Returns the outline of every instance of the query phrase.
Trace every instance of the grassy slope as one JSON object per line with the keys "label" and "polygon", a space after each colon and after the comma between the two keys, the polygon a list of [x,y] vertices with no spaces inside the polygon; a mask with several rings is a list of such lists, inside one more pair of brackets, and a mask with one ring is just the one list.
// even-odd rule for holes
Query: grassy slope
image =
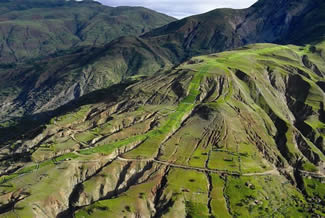
{"label": "grassy slope", "polygon": [[[117,100],[86,105],[68,114],[53,118],[39,136],[10,144],[0,152],[8,159],[2,161],[2,168],[6,173],[6,164],[19,168],[1,177],[2,189],[2,208],[11,201],[15,202],[14,210],[7,209],[6,215],[25,215],[49,213],[55,215],[59,212],[66,211],[61,215],[74,213],[78,217],[98,217],[103,215],[120,216],[129,216],[133,215],[174,217],[176,213],[180,216],[205,217],[248,216],[253,217],[273,214],[278,217],[293,216],[303,217],[310,213],[323,215],[323,185],[317,176],[324,175],[324,149],[319,141],[323,136],[323,111],[324,93],[318,83],[324,81],[321,51],[323,44],[313,47],[282,46],[267,44],[258,44],[237,50],[193,58],[165,75],[157,75],[130,86]],[[10,153],[22,153],[28,161],[23,158],[10,159]],[[13,194],[25,199],[15,198],[8,200],[7,196]],[[64,180],[56,176],[59,171],[66,176]],[[28,206],[32,203],[38,205],[42,210]],[[50,193],[43,191],[45,183],[48,190],[56,190]],[[60,181],[62,187],[57,187],[54,177]],[[315,63],[320,70],[310,67],[310,63]],[[302,60],[305,54],[308,58],[309,64]],[[22,180],[30,181],[28,187]],[[23,153],[23,146],[29,153]],[[295,90],[296,83],[301,86]]]}
{"label": "grassy slope", "polygon": [[[307,0],[284,2],[279,0],[273,3],[269,1],[260,1],[248,9],[242,10],[220,9],[174,22],[149,32],[139,38],[135,37],[120,38],[105,46],[97,49],[85,49],[71,54],[59,53],[56,58],[43,59],[33,65],[12,67],[7,65],[0,71],[4,81],[0,86],[0,100],[5,103],[1,104],[2,120],[7,119],[6,115],[18,116],[51,110],[80,96],[95,90],[108,87],[134,75],[151,75],[165,70],[188,59],[194,55],[200,55],[232,49],[251,43],[262,42],[273,42],[303,44],[317,41],[323,34],[323,28],[314,27],[311,23],[318,23],[320,27],[323,22],[324,1],[311,1]],[[98,36],[99,42],[104,36],[101,23],[102,15],[94,18],[94,23],[100,26],[94,26],[83,21],[91,16],[86,13],[82,13],[86,17],[80,16],[80,23],[85,25],[85,34],[81,36],[86,42],[91,41]],[[143,18],[143,9],[134,9],[140,14],[132,14],[129,8],[119,8],[117,13],[128,14],[132,21],[116,18],[120,22],[132,23],[138,21],[141,14],[144,23],[153,20],[161,20],[160,16],[148,19]],[[106,31],[115,33],[116,28],[110,28]],[[15,78],[22,78],[19,83]],[[100,7],[95,4],[94,8]]]}
{"label": "grassy slope", "polygon": [[0,3],[0,7],[6,11],[0,15],[0,29],[1,35],[0,44],[2,45],[0,62],[3,64],[13,62],[19,62],[42,57],[63,50],[67,50],[81,46],[99,46],[105,44],[118,37],[128,35],[138,35],[154,28],[159,27],[175,20],[175,19],[151,10],[139,7],[120,7],[114,8],[102,5],[96,2],[76,2],[54,1],[50,2],[28,1],[17,4],[14,0],[9,3]]}
{"label": "grassy slope", "polygon": [[[122,48],[111,48],[104,45],[121,36],[140,35],[154,28],[167,24],[175,19],[151,10],[139,7],[118,7],[114,8],[102,5],[98,3],[54,1],[44,3],[39,1],[28,1],[17,4],[14,0],[8,3],[2,2],[0,6],[5,12],[0,15],[1,51],[0,66],[2,79],[0,83],[1,115],[21,116],[26,112],[36,112],[54,109],[80,96],[95,90],[105,88],[133,75],[136,70],[141,70],[136,67],[143,64],[145,72],[154,72],[170,62],[151,57],[145,49],[140,50],[135,54],[130,54]],[[133,42],[137,48],[143,47],[140,42]],[[112,56],[113,63],[107,61],[106,56]],[[97,63],[93,63],[98,59]]]}

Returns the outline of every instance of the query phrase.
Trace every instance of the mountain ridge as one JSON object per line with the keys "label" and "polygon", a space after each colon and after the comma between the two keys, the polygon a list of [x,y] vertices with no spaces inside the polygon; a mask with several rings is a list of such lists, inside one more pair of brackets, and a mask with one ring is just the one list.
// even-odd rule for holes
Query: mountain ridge
{"label": "mountain ridge", "polygon": [[75,49],[81,46],[97,46],[105,44],[118,37],[128,35],[139,35],[151,29],[168,23],[175,20],[175,19],[152,10],[139,7],[112,7],[106,6],[94,1],[77,2],[79,1],[42,1],[34,0],[32,1],[23,1],[20,5],[16,1],[0,2],[0,8],[4,10],[0,17],[0,30],[2,35],[0,55],[0,60],[2,64],[16,62],[23,62],[35,58],[39,58],[63,50]]}
{"label": "mountain ridge", "polygon": [[[7,96],[0,95],[0,99],[8,104],[1,106],[3,117],[20,113],[31,116],[0,124],[0,216],[13,217],[165,217],[325,217],[325,191],[325,42],[323,25],[325,4],[321,1],[261,0],[250,8],[242,10],[222,9],[174,22],[141,36],[121,37],[101,47],[84,47],[75,52],[69,52],[40,60],[32,65],[20,65],[21,69],[8,67],[2,71],[4,80],[0,81],[0,87],[8,88]],[[259,37],[266,41],[271,40],[282,44],[260,43],[246,45],[251,39],[259,42]],[[22,78],[21,83],[7,84],[15,78]],[[21,91],[9,87],[22,87]]]}
{"label": "mountain ridge", "polygon": [[[19,98],[19,91],[14,91],[9,98],[5,97],[3,101],[2,110],[19,116],[26,115],[55,108],[69,101],[79,97],[78,93],[85,94],[98,89],[105,88],[113,84],[118,83],[130,76],[137,75],[150,75],[167,69],[188,59],[193,56],[228,50],[256,42],[273,42],[283,44],[291,43],[300,44],[312,43],[323,40],[322,23],[325,19],[321,13],[324,9],[324,3],[320,1],[311,1],[307,0],[299,1],[292,0],[288,1],[278,1],[273,7],[269,7],[270,1],[259,1],[250,8],[241,10],[219,9],[203,14],[176,21],[147,33],[140,37],[131,37],[119,38],[90,54],[93,63],[81,65],[78,59],[79,54],[75,54],[76,64],[69,70],[64,70],[59,74],[66,75],[67,80],[57,79],[41,86],[47,91],[41,91],[30,86],[24,86],[24,93],[28,98]],[[34,73],[36,80],[38,75],[49,74],[48,67],[39,64],[38,68],[26,67]],[[68,88],[81,86],[81,91],[70,89],[69,93],[60,92],[63,82]],[[94,79],[87,84],[83,82],[82,72],[86,72]],[[319,23],[317,27],[310,26],[309,23],[315,23],[316,17]],[[18,68],[14,74],[21,74],[25,71]],[[64,63],[54,67],[66,69]],[[68,97],[55,100],[58,95]],[[8,75],[12,74],[5,69],[2,71]],[[96,83],[101,80],[107,81],[107,83]],[[54,98],[51,104],[44,103]],[[6,89],[18,86],[14,84]],[[31,108],[28,104],[34,104]],[[64,54],[61,59],[65,59]]]}
{"label": "mountain ridge", "polygon": [[[1,191],[7,194],[0,199],[3,208],[9,207],[2,215],[13,215],[11,208],[23,208],[14,213],[41,217],[48,213],[52,216],[71,217],[131,216],[138,214],[144,216],[173,217],[177,213],[180,217],[193,216],[207,217],[220,215],[224,217],[269,215],[271,210],[275,216],[320,216],[324,214],[325,151],[323,138],[324,94],[323,85],[325,74],[324,58],[319,53],[325,45],[300,47],[291,45],[258,44],[220,53],[195,57],[171,70],[113,90],[104,90],[67,107],[68,111],[55,116],[35,132],[26,133],[17,140],[4,143],[1,150],[2,162]],[[30,181],[29,187],[19,181]],[[61,186],[56,186],[59,179]],[[58,174],[66,176],[59,178]]]}

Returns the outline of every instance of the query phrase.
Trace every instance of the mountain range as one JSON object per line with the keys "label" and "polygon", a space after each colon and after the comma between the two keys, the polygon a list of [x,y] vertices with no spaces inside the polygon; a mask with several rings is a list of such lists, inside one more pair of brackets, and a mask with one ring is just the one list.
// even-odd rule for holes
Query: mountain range
{"label": "mountain range", "polygon": [[9,0],[0,2],[0,8],[1,12],[0,21],[0,31],[1,35],[0,44],[0,60],[1,64],[7,64],[28,61],[41,58],[57,52],[76,49],[82,46],[99,46],[107,43],[118,37],[128,35],[139,35],[175,20],[175,19],[148,9],[139,7],[109,7],[93,1],[38,0]]}
{"label": "mountain range", "polygon": [[[250,8],[238,10],[230,9],[217,9],[204,14],[193,16],[158,27],[141,35],[123,36],[102,45],[82,46],[28,62],[6,65],[1,72],[2,127],[0,131],[0,216],[7,217],[231,217],[325,217],[325,114],[324,110],[325,94],[325,2],[318,0],[260,0]],[[79,7],[80,3],[72,2],[73,7]],[[92,1],[81,4],[98,5]],[[26,116],[21,119],[11,118]]]}
{"label": "mountain range", "polygon": [[[271,43],[288,44],[292,43],[300,45],[319,41],[323,39],[325,29],[320,21],[324,19],[324,2],[317,0],[292,1],[259,1],[250,8],[241,10],[225,9],[217,9],[208,13],[183,19],[153,30],[139,37],[131,36],[119,38],[101,47],[93,48],[81,48],[76,52],[44,59],[32,64],[1,70],[6,77],[0,85],[3,95],[0,92],[2,117],[9,113],[16,117],[55,109],[68,102],[90,92],[102,88],[106,88],[134,76],[151,75],[169,69],[176,64],[180,64],[192,56],[213,53],[240,47],[247,44],[264,42]],[[317,25],[310,25],[309,25],[317,20]],[[15,77],[21,78],[18,82]]]}

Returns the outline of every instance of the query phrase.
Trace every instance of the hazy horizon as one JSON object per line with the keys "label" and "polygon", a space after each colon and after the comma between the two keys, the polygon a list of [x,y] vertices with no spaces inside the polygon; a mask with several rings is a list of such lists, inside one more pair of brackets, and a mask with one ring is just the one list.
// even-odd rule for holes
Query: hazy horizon
{"label": "hazy horizon", "polygon": [[258,0],[221,0],[217,1],[205,0],[162,0],[158,1],[150,0],[97,0],[102,3],[109,6],[140,6],[152,9],[159,12],[172,16],[179,19],[189,16],[202,13],[218,8],[234,8],[238,9],[243,8],[247,8],[253,4]]}

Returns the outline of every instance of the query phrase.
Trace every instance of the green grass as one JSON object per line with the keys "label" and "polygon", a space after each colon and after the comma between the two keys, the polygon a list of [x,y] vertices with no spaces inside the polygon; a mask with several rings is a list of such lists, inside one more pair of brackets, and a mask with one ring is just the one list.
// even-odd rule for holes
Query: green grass
{"label": "green grass", "polygon": [[238,156],[236,155],[230,154],[226,152],[212,152],[210,156],[210,160],[208,166],[211,169],[215,169],[222,170],[239,172],[239,165]]}
{"label": "green grass", "polygon": [[249,217],[268,216],[272,214],[277,217],[282,217],[284,214],[291,217],[295,216],[300,217],[305,217],[307,213],[303,208],[305,202],[301,193],[299,192],[282,177],[278,176],[264,177],[244,177],[238,178],[228,177],[227,183],[226,194],[230,200],[230,206],[235,216],[244,217]]}
{"label": "green grass", "polygon": [[193,154],[189,162],[189,165],[195,167],[203,168],[205,167],[205,163],[207,159],[209,154],[208,154],[211,147],[209,147],[205,149],[201,148],[198,148]]}
{"label": "green grass", "polygon": [[268,161],[265,160],[262,156],[260,152],[256,147],[256,145],[243,143],[239,145],[240,160],[241,168],[241,172],[244,173],[261,173],[270,170],[274,169],[273,168]]}
{"label": "green grass", "polygon": [[93,148],[81,150],[80,149],[79,153],[85,155],[90,155],[95,153],[106,154],[106,155],[110,154],[115,150],[121,147],[126,146],[130,144],[143,141],[147,139],[147,136],[143,135],[139,135],[141,136],[136,136],[114,143],[106,145],[98,146]]}
{"label": "green grass", "polygon": [[82,122],[82,121],[85,117],[87,113],[88,113],[90,109],[90,105],[85,105],[78,109],[77,111],[69,113],[53,119],[50,122],[50,124],[54,124],[60,126],[70,125],[75,122]]}
{"label": "green grass", "polygon": [[[274,171],[274,175],[254,175],[249,173],[264,173],[272,170],[276,166],[286,171],[300,159],[305,161],[303,169],[314,173],[318,169],[310,162],[296,144],[298,131],[294,124],[293,114],[288,107],[286,100],[286,82],[289,76],[298,74],[287,69],[302,69],[308,74],[312,73],[300,65],[298,48],[289,46],[264,45],[251,46],[248,50],[231,51],[212,56],[196,58],[204,61],[197,64],[184,64],[179,66],[174,74],[160,76],[158,85],[149,79],[130,88],[127,97],[137,102],[144,102],[158,89],[157,104],[129,107],[127,112],[121,112],[111,115],[111,110],[91,118],[85,123],[84,119],[91,109],[102,108],[102,103],[87,106],[53,120],[46,131],[57,130],[57,126],[68,131],[64,134],[57,133],[49,139],[32,155],[34,163],[29,163],[15,173],[1,177],[0,183],[11,187],[2,188],[6,191],[13,191],[21,187],[20,182],[26,179],[32,183],[34,196],[30,199],[60,198],[55,191],[54,181],[47,180],[36,185],[33,179],[38,172],[49,171],[51,179],[59,174],[57,168],[65,167],[71,178],[80,178],[78,173],[92,172],[99,167],[91,161],[98,159],[108,160],[112,153],[121,148],[138,146],[123,155],[124,158],[140,158],[133,162],[127,172],[122,171],[128,161],[114,160],[96,175],[84,181],[80,201],[92,198],[96,202],[76,211],[76,217],[100,217],[104,216],[123,217],[138,213],[144,216],[150,216],[154,193],[159,186],[162,174],[155,166],[166,167],[157,163],[144,174],[149,175],[153,170],[157,170],[150,179],[131,184],[128,190],[113,198],[105,200],[97,200],[114,190],[120,178],[136,175],[147,163],[144,159],[156,157],[159,147],[161,152],[157,159],[181,165],[176,167],[170,167],[160,198],[169,205],[163,213],[168,217],[231,217],[308,217],[309,206],[318,205],[314,213],[323,214],[321,206],[312,202],[314,198],[322,198],[325,194],[324,184],[318,179],[304,178],[305,192],[290,184],[288,179]],[[312,115],[307,117],[305,122],[314,130],[316,137],[322,137],[324,125],[319,119],[318,109],[322,94],[315,84],[316,76],[309,79],[302,76],[304,81],[313,86],[310,90],[304,105],[311,106]],[[83,149],[57,157],[54,161],[41,159],[50,158],[53,154],[62,152],[73,147],[75,143],[69,137],[69,132],[72,128],[80,132],[74,136],[85,144],[100,136],[108,136],[93,147]],[[209,157],[208,168],[246,174],[245,176],[238,176],[211,174],[211,185],[207,174],[193,169],[181,169],[177,167],[191,166],[204,168]],[[171,81],[181,82],[187,94],[176,103],[177,95],[168,86]],[[318,155],[322,161],[325,157],[312,141],[304,137],[307,143],[304,147],[307,151]],[[157,125],[149,130],[150,120],[142,120],[153,112],[157,112],[152,120],[157,119]],[[277,128],[274,122],[276,117],[283,119],[284,125],[283,129]],[[207,92],[209,96],[202,102],[197,101],[198,97]],[[278,132],[283,138],[283,144],[276,142]],[[307,202],[302,193],[306,193],[312,201]],[[209,213],[208,202],[210,202],[211,213]],[[60,167],[56,167],[55,161],[59,162]],[[167,100],[161,100],[161,96],[165,96]],[[76,161],[80,168],[74,167]],[[186,68],[195,70],[186,72]],[[184,79],[179,77],[184,73]],[[31,202],[27,199],[26,204]]]}
{"label": "green grass", "polygon": [[211,203],[212,215],[217,218],[225,218],[229,217],[230,218],[231,216],[228,211],[226,201],[224,197],[224,182],[218,175],[212,174],[211,173],[212,185],[212,189],[211,196],[212,200]]}
{"label": "green grass", "polygon": [[9,175],[1,176],[0,179],[0,184],[2,184],[6,183],[11,180],[17,177],[22,175],[31,173],[35,170],[41,168],[51,165],[53,166],[54,165],[54,161],[57,162],[63,161],[69,159],[75,159],[79,157],[79,156],[73,153],[69,153],[58,157],[53,160],[47,160],[40,163],[30,163],[24,167],[13,173]]}
{"label": "green grass", "polygon": [[[130,216],[135,213],[140,212],[143,214],[150,214],[151,212],[149,207],[147,203],[147,200],[152,198],[151,190],[153,190],[155,185],[158,181],[160,177],[156,177],[148,182],[142,184],[138,184],[133,186],[122,195],[117,198],[106,200],[97,201],[97,202],[89,206],[83,208],[79,210],[75,213],[75,217],[79,218],[94,217],[117,217]],[[89,189],[89,181],[86,185]]]}
{"label": "green grass", "polygon": [[79,142],[88,143],[92,140],[98,136],[96,131],[86,131],[75,135],[76,138]]}
{"label": "green grass", "polygon": [[[205,174],[193,171],[178,169],[172,169],[168,176],[168,182],[167,187],[165,190],[166,193],[173,193],[173,201],[177,201],[184,198],[185,204],[185,211],[187,216],[194,217],[208,217],[207,199],[207,191],[208,193],[207,186],[207,179]],[[182,179],[179,179],[179,175],[182,175]]]}
{"label": "green grass", "polygon": [[315,165],[309,162],[305,162],[307,163],[304,163],[302,167],[303,169],[303,170],[311,172],[317,172],[318,170]]}
{"label": "green grass", "polygon": [[204,75],[208,68],[204,67],[200,72],[194,73],[193,78],[190,84],[189,89],[189,93],[179,104],[175,112],[170,114],[166,122],[162,126],[155,130],[153,130],[146,134],[148,138],[140,147],[127,154],[127,157],[145,157],[143,158],[149,157],[153,157],[157,153],[159,145],[166,139],[168,135],[179,128],[182,123],[183,119],[194,109],[195,105],[196,98],[199,94],[200,83]]}
{"label": "green grass", "polygon": [[91,149],[85,151],[81,151],[82,154],[89,154],[98,152],[103,153],[108,153],[119,147],[124,146],[133,142],[141,140],[141,141],[145,140],[145,142],[141,145],[140,149],[136,149],[129,153],[128,152],[128,157],[149,157],[154,155],[157,151],[158,147],[152,146],[153,145],[159,145],[167,136],[170,132],[175,130],[179,128],[182,120],[183,120],[185,115],[189,113],[194,107],[196,97],[199,93],[200,82],[205,72],[195,74],[190,85],[189,89],[189,93],[187,97],[179,104],[175,112],[170,114],[166,122],[157,129],[155,129],[143,135],[139,136],[132,137],[128,139],[115,143],[101,146]]}
{"label": "green grass", "polygon": [[325,201],[325,183],[323,183],[322,184],[321,179],[311,178],[306,178],[302,179],[304,180],[305,189],[306,189],[308,196],[314,197],[315,196],[319,197],[320,198],[324,201]]}

